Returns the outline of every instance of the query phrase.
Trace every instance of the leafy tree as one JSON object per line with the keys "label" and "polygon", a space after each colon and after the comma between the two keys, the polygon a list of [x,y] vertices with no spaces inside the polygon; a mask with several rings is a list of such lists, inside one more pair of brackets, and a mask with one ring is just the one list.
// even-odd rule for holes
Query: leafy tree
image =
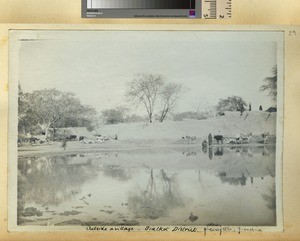
{"label": "leafy tree", "polygon": [[131,114],[133,115],[130,115],[126,117],[125,122],[140,122],[145,121],[145,118],[142,117],[135,114]]}
{"label": "leafy tree", "polygon": [[189,119],[200,120],[207,119],[207,116],[209,116],[209,113],[203,112],[198,112],[190,111],[186,111],[188,112],[183,112],[174,114],[173,119],[175,121],[181,121],[185,119]]}
{"label": "leafy tree", "polygon": [[74,127],[85,127],[90,131],[94,130],[96,127],[98,123],[98,119],[97,112],[93,107],[86,105],[78,105],[77,108],[78,108],[77,112],[70,115],[64,116],[64,117],[60,119],[51,126],[55,136],[55,134],[59,128]]}
{"label": "leafy tree", "polygon": [[272,70],[273,75],[274,76],[268,77],[263,80],[265,84],[264,84],[260,87],[260,91],[267,91],[269,96],[270,96],[273,102],[276,103],[277,97],[277,66],[274,66]]}
{"label": "leafy tree", "polygon": [[129,109],[123,106],[120,106],[114,109],[107,109],[103,111],[102,112],[102,118],[104,119],[106,124],[111,124],[124,123],[125,121],[126,115]]}
{"label": "leafy tree", "polygon": [[219,103],[217,104],[216,108],[218,112],[227,111],[243,111],[246,109],[247,105],[245,101],[240,97],[236,96],[230,96],[232,97],[228,97],[225,99],[220,99]]}
{"label": "leafy tree", "polygon": [[[93,115],[95,115],[96,112],[92,107],[82,106],[78,98],[76,98],[74,93],[68,92],[62,92],[58,90],[54,89],[45,89],[41,90],[37,90],[26,94],[26,101],[22,101],[26,104],[27,113],[30,113],[30,120],[26,123],[32,126],[36,125],[40,126],[42,130],[44,130],[46,137],[49,132],[49,128],[53,127],[60,128],[58,127],[78,126],[78,121],[85,121]],[[22,109],[24,105],[20,99],[21,107]],[[22,118],[22,112],[20,109],[19,114]]]}
{"label": "leafy tree", "polygon": [[157,100],[160,91],[164,83],[164,81],[161,75],[155,74],[139,74],[135,76],[135,77],[132,81],[128,83],[128,87],[127,92],[126,94],[129,99],[134,102],[138,105],[141,104],[145,107],[149,120],[150,124],[152,122],[155,104]]}
{"label": "leafy tree", "polygon": [[33,114],[32,109],[30,109],[29,94],[23,92],[21,87],[19,84],[18,89],[18,133],[24,136],[27,132],[32,131],[32,123],[36,122],[37,120],[35,116]]}
{"label": "leafy tree", "polygon": [[165,85],[160,93],[161,98],[163,103],[163,107],[161,112],[160,115],[159,121],[162,122],[166,117],[169,112],[173,109],[180,94],[182,89],[182,85],[177,84],[173,83],[167,83],[169,84]]}

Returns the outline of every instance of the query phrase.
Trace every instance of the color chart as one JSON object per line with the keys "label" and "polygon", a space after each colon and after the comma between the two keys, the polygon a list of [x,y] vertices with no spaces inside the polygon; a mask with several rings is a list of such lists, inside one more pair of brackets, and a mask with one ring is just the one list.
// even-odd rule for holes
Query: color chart
{"label": "color chart", "polygon": [[192,18],[215,19],[231,18],[231,0],[82,0],[82,18]]}

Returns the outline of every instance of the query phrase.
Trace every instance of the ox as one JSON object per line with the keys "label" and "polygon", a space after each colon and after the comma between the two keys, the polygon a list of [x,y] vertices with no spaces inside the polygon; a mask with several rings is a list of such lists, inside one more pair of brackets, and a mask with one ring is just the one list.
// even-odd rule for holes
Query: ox
{"label": "ox", "polygon": [[223,139],[224,139],[222,135],[214,135],[214,139],[217,140],[218,145],[220,141],[222,145],[223,143]]}

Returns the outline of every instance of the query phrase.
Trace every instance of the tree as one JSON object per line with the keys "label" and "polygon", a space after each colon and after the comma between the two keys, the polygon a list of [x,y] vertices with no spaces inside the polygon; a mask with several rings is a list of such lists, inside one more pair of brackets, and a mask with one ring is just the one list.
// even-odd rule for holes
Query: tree
{"label": "tree", "polygon": [[270,96],[272,100],[276,105],[277,95],[277,66],[274,66],[272,70],[273,75],[272,77],[268,77],[263,80],[265,84],[264,84],[260,87],[260,91],[267,91],[269,96]]}
{"label": "tree", "polygon": [[30,107],[29,93],[27,93],[23,92],[21,87],[19,84],[18,89],[18,133],[24,136],[27,132],[32,130],[32,123],[35,123],[37,120]]}
{"label": "tree", "polygon": [[77,107],[77,111],[72,114],[67,115],[62,118],[61,118],[51,126],[53,129],[54,134],[59,128],[74,127],[85,127],[90,131],[94,130],[96,127],[98,123],[98,119],[97,112],[93,107],[86,105],[78,105]]}
{"label": "tree", "polygon": [[106,124],[116,124],[125,122],[126,115],[129,109],[123,106],[119,106],[114,109],[107,109],[103,111],[102,112],[102,117],[105,121]]}
{"label": "tree", "polygon": [[162,111],[161,111],[159,120],[161,123],[165,119],[167,115],[174,107],[176,103],[177,98],[178,99],[182,89],[182,85],[177,84],[173,83],[167,83],[169,84],[165,85],[160,93],[163,105]]}
{"label": "tree", "polygon": [[219,103],[217,104],[216,108],[218,112],[227,111],[243,111],[246,109],[247,105],[245,101],[240,97],[236,96],[230,96],[232,97],[228,97],[225,99],[220,99]]}
{"label": "tree", "polygon": [[159,93],[159,92],[162,87],[164,83],[164,81],[161,75],[155,74],[139,74],[135,76],[135,77],[132,81],[128,83],[128,87],[126,95],[132,101],[137,103],[138,106],[141,102],[142,103],[146,110],[149,120],[150,123],[152,123],[154,109]]}
{"label": "tree", "polygon": [[125,122],[141,122],[145,121],[145,118],[142,117],[135,114],[131,114],[133,115],[128,115],[125,120]]}
{"label": "tree", "polygon": [[[47,136],[50,128],[55,126],[58,127],[65,127],[68,125],[73,126],[78,124],[73,123],[80,120],[80,118],[86,118],[85,114],[92,115],[96,112],[92,107],[82,106],[78,98],[76,98],[74,93],[68,92],[62,92],[55,89],[44,89],[42,90],[37,90],[27,94],[28,111],[30,111],[32,118],[29,125],[36,125],[40,126],[42,130],[44,130],[46,136]],[[73,121],[72,125],[69,123]]]}

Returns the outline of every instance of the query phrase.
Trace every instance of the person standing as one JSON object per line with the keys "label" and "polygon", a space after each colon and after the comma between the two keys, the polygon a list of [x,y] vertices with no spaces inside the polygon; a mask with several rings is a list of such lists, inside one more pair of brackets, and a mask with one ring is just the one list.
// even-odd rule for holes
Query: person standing
{"label": "person standing", "polygon": [[212,135],[213,134],[209,133],[208,138],[208,144],[211,148],[212,144]]}
{"label": "person standing", "polygon": [[66,150],[67,146],[67,139],[66,136],[63,140],[62,144],[62,148],[64,148],[64,152]]}

